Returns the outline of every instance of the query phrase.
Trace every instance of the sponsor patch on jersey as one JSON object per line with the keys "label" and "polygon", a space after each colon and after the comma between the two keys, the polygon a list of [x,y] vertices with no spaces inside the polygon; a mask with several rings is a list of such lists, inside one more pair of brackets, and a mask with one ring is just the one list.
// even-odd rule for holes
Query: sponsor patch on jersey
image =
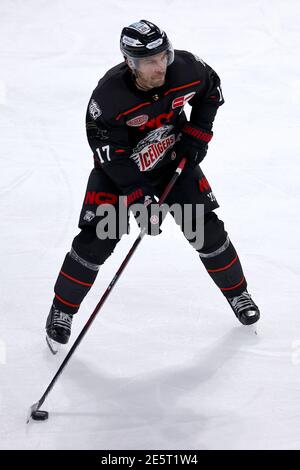
{"label": "sponsor patch on jersey", "polygon": [[145,124],[139,127],[139,130],[142,131],[149,128],[150,129],[155,129],[160,128],[164,125],[171,122],[173,117],[174,117],[174,111],[172,110],[171,109],[170,113],[162,113],[159,115],[152,118]]}
{"label": "sponsor patch on jersey", "polygon": [[101,191],[101,192],[92,191],[88,191],[85,197],[84,204],[90,204],[94,205],[94,204],[98,205],[107,204],[112,204],[112,205],[116,204],[118,199],[117,195],[114,194]]}
{"label": "sponsor patch on jersey", "polygon": [[97,102],[93,99],[90,101],[89,108],[89,112],[92,118],[95,120],[102,114],[102,112]]}
{"label": "sponsor patch on jersey", "polygon": [[83,218],[84,220],[89,222],[93,220],[95,217],[95,213],[91,211],[87,210]]}
{"label": "sponsor patch on jersey", "polygon": [[171,133],[173,126],[164,126],[150,132],[144,139],[140,141],[134,150],[133,154],[131,157],[139,167],[140,171],[147,171],[152,170],[163,157],[170,148],[173,147],[176,141],[175,134]]}
{"label": "sponsor patch on jersey", "polygon": [[187,102],[197,93],[193,92],[186,95],[175,98],[172,103],[172,109],[174,109],[178,107],[184,107]]}
{"label": "sponsor patch on jersey", "polygon": [[126,124],[129,126],[135,127],[139,127],[143,125],[148,121],[149,117],[149,116],[144,114],[144,115],[137,116],[133,118],[128,121],[126,121]]}

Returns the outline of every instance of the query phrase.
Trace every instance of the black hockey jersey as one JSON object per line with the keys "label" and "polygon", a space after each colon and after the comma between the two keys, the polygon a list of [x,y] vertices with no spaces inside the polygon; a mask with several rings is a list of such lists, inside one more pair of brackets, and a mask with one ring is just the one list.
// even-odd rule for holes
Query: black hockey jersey
{"label": "black hockey jersey", "polygon": [[163,171],[164,167],[176,159],[176,142],[182,126],[187,120],[183,107],[188,103],[191,107],[190,122],[203,129],[210,131],[218,108],[224,102],[218,75],[211,67],[198,57],[188,52],[176,50],[174,62],[167,68],[166,79],[163,86],[145,92],[136,87],[133,75],[125,61],[109,70],[99,82],[89,101],[86,117],[87,138],[94,155],[95,166],[103,169],[124,195],[140,187],[146,187]]}

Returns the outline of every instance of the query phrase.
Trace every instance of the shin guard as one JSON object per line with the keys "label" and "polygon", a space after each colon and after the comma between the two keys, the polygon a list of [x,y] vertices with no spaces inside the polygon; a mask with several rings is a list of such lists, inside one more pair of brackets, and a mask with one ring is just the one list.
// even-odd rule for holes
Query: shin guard
{"label": "shin guard", "polygon": [[207,253],[199,252],[199,256],[207,271],[215,283],[226,297],[234,297],[240,295],[247,287],[247,283],[243,273],[242,267],[235,249],[227,235],[225,242],[218,248],[213,251]]}
{"label": "shin guard", "polygon": [[73,314],[77,312],[83,300],[92,286],[98,274],[99,266],[85,260],[78,255],[73,248],[66,256],[54,287],[55,296],[53,303],[56,308],[63,311],[63,312]]}

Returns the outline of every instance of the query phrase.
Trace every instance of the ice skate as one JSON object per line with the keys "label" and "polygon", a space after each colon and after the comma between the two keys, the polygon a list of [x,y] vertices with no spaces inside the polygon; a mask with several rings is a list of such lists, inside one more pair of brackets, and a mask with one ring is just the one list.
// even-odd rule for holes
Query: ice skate
{"label": "ice skate", "polygon": [[246,289],[241,295],[231,298],[227,298],[228,301],[231,307],[239,321],[244,325],[249,326],[249,329],[253,329],[256,334],[256,326],[253,325],[258,321],[260,317],[260,313],[259,309],[252,299],[250,295]]}
{"label": "ice skate", "polygon": [[52,353],[56,354],[60,348],[62,344],[66,344],[69,340],[70,335],[71,333],[72,315],[61,311],[57,309],[52,305],[47,319],[46,326],[46,340],[49,347]]}

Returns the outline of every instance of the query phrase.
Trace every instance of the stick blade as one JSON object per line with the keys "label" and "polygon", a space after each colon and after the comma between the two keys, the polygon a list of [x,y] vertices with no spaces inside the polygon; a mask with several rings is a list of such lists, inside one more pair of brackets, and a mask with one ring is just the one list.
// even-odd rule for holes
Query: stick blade
{"label": "stick blade", "polygon": [[39,402],[34,403],[30,408],[29,408],[27,416],[27,422],[26,420],[27,425],[29,423],[31,418],[32,418],[32,414],[37,410],[39,406]]}

